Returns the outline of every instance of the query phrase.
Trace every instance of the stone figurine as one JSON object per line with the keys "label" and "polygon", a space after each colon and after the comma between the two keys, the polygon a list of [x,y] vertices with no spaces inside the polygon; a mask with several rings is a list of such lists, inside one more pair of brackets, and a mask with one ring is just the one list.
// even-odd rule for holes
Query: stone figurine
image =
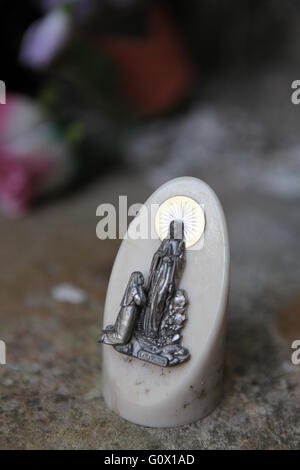
{"label": "stone figurine", "polygon": [[135,304],[134,311],[135,323],[121,343],[109,345],[104,344],[102,349],[101,390],[106,405],[119,416],[139,425],[165,428],[188,424],[207,416],[217,405],[221,399],[228,296],[230,275],[230,254],[227,227],[222,207],[215,193],[205,182],[193,177],[180,177],[165,183],[148,198],[135,218],[134,227],[142,227],[147,215],[151,230],[159,239],[136,237],[132,239],[130,230],[122,242],[111,273],[104,309],[104,326],[110,325],[114,326],[120,309],[119,305],[132,272],[138,270],[143,274],[145,282],[140,285],[145,297],[140,304]]}

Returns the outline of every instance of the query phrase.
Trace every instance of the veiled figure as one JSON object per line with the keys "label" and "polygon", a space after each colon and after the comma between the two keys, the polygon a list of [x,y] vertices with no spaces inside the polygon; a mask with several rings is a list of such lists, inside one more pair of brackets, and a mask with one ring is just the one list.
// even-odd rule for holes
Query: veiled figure
{"label": "veiled figure", "polygon": [[[170,225],[170,230],[169,237],[163,241],[160,247],[154,255],[152,260],[148,282],[146,290],[147,296],[147,301],[144,309],[143,326],[145,334],[153,337],[157,336],[158,331],[161,320],[171,298],[179,284],[184,265],[185,257],[185,243],[182,236],[183,232],[183,222],[172,221]],[[175,238],[175,230],[177,236],[177,229],[180,234],[180,238]]]}
{"label": "veiled figure", "polygon": [[106,344],[115,345],[122,345],[127,343],[131,338],[140,308],[145,304],[146,300],[143,287],[144,282],[144,278],[141,272],[137,271],[131,274],[130,278],[123,297],[120,310],[116,321],[114,325],[108,325],[103,332],[99,341]]}

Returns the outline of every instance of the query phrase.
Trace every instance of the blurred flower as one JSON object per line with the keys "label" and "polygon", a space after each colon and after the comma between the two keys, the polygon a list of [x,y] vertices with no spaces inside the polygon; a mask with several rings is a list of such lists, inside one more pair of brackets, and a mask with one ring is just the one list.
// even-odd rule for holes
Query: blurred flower
{"label": "blurred flower", "polygon": [[7,100],[7,104],[0,107],[0,206],[9,216],[16,216],[24,214],[38,197],[45,192],[56,189],[69,180],[73,173],[72,161],[68,150],[59,135],[53,123],[49,122],[38,107],[28,99],[21,96],[10,96]]}
{"label": "blurred flower", "polygon": [[20,55],[20,60],[25,64],[35,68],[43,68],[50,64],[63,49],[67,43],[71,35],[72,21],[71,14],[62,8],[55,8],[49,11],[42,19],[37,21],[31,25],[24,35],[21,46]]}
{"label": "blurred flower", "polygon": [[40,184],[44,176],[48,174],[47,160],[41,161],[39,156],[32,157],[27,155],[24,159],[19,159],[14,155],[1,152],[0,155],[0,204],[4,212],[11,216],[21,215],[27,210],[31,203],[37,190],[37,182]]}

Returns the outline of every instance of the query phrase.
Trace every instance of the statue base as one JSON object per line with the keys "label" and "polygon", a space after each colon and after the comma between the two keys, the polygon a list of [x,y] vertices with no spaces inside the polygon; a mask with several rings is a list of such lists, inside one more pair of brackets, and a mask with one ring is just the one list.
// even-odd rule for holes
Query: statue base
{"label": "statue base", "polygon": [[136,334],[127,345],[120,345],[114,346],[115,350],[126,355],[131,356],[156,365],[163,367],[171,366],[181,364],[189,359],[190,355],[187,349],[178,344],[171,344],[163,346],[158,346],[158,340],[150,339],[142,334],[140,335]]}

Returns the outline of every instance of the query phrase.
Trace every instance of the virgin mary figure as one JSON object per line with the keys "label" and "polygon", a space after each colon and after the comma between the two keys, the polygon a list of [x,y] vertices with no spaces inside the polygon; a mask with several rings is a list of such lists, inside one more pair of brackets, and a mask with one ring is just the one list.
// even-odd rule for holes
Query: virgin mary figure
{"label": "virgin mary figure", "polygon": [[184,266],[185,256],[185,243],[183,239],[183,222],[171,221],[169,231],[169,237],[164,240],[159,248],[154,255],[152,261],[147,285],[146,289],[147,299],[143,314],[143,328],[146,335],[150,337],[156,337],[158,333],[159,327],[164,313],[175,291],[178,287]]}

